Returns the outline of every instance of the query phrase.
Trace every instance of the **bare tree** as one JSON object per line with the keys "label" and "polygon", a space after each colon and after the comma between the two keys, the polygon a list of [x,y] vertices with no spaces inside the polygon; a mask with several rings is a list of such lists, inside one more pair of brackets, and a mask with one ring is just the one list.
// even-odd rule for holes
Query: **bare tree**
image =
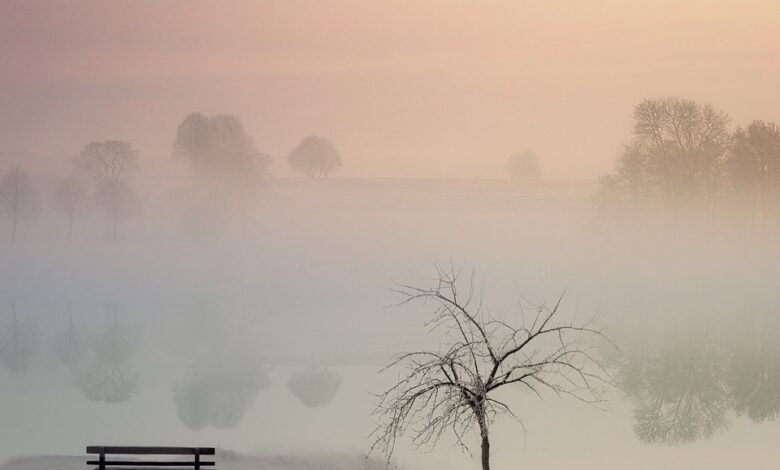
{"label": "bare tree", "polygon": [[30,216],[34,212],[36,199],[34,190],[29,176],[26,171],[20,168],[14,168],[7,173],[0,181],[0,212],[4,213],[11,223],[11,241],[16,241],[18,223],[22,220]]}
{"label": "bare tree", "polygon": [[743,208],[754,223],[759,216],[766,217],[780,198],[780,128],[774,123],[768,123],[758,120],[753,122],[744,128],[739,128],[735,131],[728,160],[727,171],[730,183],[738,196],[742,197],[745,203]]}
{"label": "bare tree", "polygon": [[530,150],[528,150],[512,155],[507,162],[506,168],[510,178],[516,180],[527,180],[538,179],[541,175],[541,167],[536,153]]}
{"label": "bare tree", "polygon": [[560,300],[552,307],[538,306],[532,315],[521,314],[516,325],[504,320],[493,318],[482,304],[481,293],[475,290],[473,272],[464,294],[459,288],[460,269],[437,267],[437,278],[429,289],[400,284],[395,290],[401,297],[401,304],[416,301],[432,302],[436,306],[430,328],[444,333],[445,341],[440,350],[423,350],[401,354],[388,367],[405,366],[405,370],[396,384],[378,396],[375,412],[378,422],[374,432],[372,450],[383,451],[389,459],[395,448],[398,437],[409,431],[416,446],[435,446],[445,432],[451,431],[460,447],[469,450],[464,440],[467,432],[477,427],[481,441],[481,463],[484,470],[490,469],[490,426],[499,415],[509,415],[516,418],[509,405],[496,398],[496,392],[512,384],[523,386],[541,398],[545,390],[560,396],[567,396],[597,407],[605,405],[603,394],[613,380],[594,355],[595,344],[586,339],[606,339],[603,333],[592,326],[595,317],[580,325],[572,321],[560,321]]}
{"label": "bare tree", "polygon": [[647,154],[647,165],[649,177],[668,195],[676,197],[708,197],[719,182],[719,166],[728,147],[728,127],[730,120],[727,114],[707,104],[703,105],[689,99],[679,98],[654,99],[644,100],[634,110],[634,133],[639,142],[645,147]]}
{"label": "bare tree", "polygon": [[136,200],[134,191],[127,179],[128,175],[139,167],[138,156],[138,151],[134,149],[130,143],[118,140],[108,140],[100,142],[92,142],[86,145],[82,151],[74,160],[74,169],[77,174],[82,174],[90,178],[94,185],[94,196],[97,204],[103,211],[108,218],[110,227],[108,238],[115,242],[117,238],[117,231],[119,222],[131,214],[136,207]]}
{"label": "bare tree", "polygon": [[723,165],[729,146],[730,136],[728,128],[730,121],[729,115],[707,104],[701,104],[689,99],[675,98],[645,99],[635,107],[633,115],[633,138],[618,158],[612,178],[602,181],[611,184],[618,183],[617,187],[622,189],[636,200],[651,195],[659,196],[667,208],[673,208],[681,202],[703,202],[712,206],[713,196],[723,184]]}
{"label": "bare tree", "polygon": [[332,171],[338,170],[342,165],[341,157],[332,142],[328,138],[313,136],[308,136],[302,140],[300,144],[291,151],[287,158],[290,166],[295,172],[300,173],[310,178],[325,177]]}
{"label": "bare tree", "polygon": [[68,240],[71,240],[74,222],[78,215],[82,213],[85,207],[87,199],[87,192],[85,186],[78,178],[71,176],[62,180],[57,189],[55,196],[56,203],[66,218],[68,227]]}
{"label": "bare tree", "polygon": [[109,183],[115,183],[121,180],[130,172],[138,167],[138,153],[129,142],[117,140],[107,140],[100,142],[93,142],[86,144],[81,152],[74,160],[74,167],[76,171],[85,175],[98,184]]}

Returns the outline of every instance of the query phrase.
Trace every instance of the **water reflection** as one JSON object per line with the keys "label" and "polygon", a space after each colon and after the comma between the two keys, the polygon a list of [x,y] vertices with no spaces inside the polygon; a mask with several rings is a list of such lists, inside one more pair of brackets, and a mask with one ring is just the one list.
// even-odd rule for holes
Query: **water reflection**
{"label": "water reflection", "polygon": [[109,327],[101,334],[94,339],[91,357],[86,362],[76,368],[74,381],[76,386],[87,400],[108,403],[121,403],[130,399],[137,388],[137,378],[130,368],[128,364],[136,350],[139,340],[138,332],[120,323],[118,319],[119,305],[106,305],[106,311],[111,318]]}
{"label": "water reflection", "polygon": [[71,304],[68,307],[68,317],[66,325],[63,331],[54,337],[54,350],[59,360],[66,366],[70,368],[74,368],[78,366],[84,358],[85,350],[85,341],[83,335],[77,327],[73,319]]}
{"label": "water reflection", "polygon": [[755,423],[776,419],[780,411],[780,348],[772,338],[777,338],[780,330],[776,319],[758,315],[753,318],[742,318],[730,325],[688,321],[683,328],[678,324],[673,327],[668,325],[660,331],[645,330],[642,339],[630,342],[618,364],[619,378],[623,390],[634,405],[634,430],[638,438],[644,443],[682,444],[708,437],[727,428],[733,415],[744,415]]}
{"label": "water reflection", "polygon": [[241,422],[245,413],[254,403],[259,392],[269,387],[271,383],[268,373],[268,368],[262,365],[257,357],[247,351],[236,351],[227,354],[216,351],[195,361],[188,378],[173,386],[173,396],[179,419],[191,430],[201,430],[208,427],[223,429],[235,428]]}
{"label": "water reflection", "polygon": [[22,320],[17,314],[16,304],[12,303],[10,304],[11,316],[9,323],[0,331],[0,362],[12,373],[17,376],[20,376],[27,372],[31,365],[38,346],[38,332],[36,327],[32,323]]}
{"label": "water reflection", "polygon": [[341,377],[337,374],[328,370],[327,366],[321,365],[317,365],[308,367],[293,374],[287,384],[288,390],[301,401],[301,403],[308,407],[319,407],[329,405],[340,388],[341,382]]}

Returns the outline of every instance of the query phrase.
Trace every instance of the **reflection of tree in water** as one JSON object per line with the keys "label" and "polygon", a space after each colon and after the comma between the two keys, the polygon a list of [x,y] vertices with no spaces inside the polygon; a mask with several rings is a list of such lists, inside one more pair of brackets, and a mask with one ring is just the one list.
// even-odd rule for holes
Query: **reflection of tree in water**
{"label": "reflection of tree in water", "polygon": [[108,312],[113,314],[113,319],[109,328],[93,342],[93,357],[83,366],[76,371],[75,383],[87,400],[108,403],[119,403],[129,400],[136,389],[136,380],[134,375],[130,373],[127,364],[134,353],[138,342],[137,334],[132,330],[120,324],[117,317],[117,307],[112,305],[107,307]]}
{"label": "reflection of tree in water", "polygon": [[64,331],[57,335],[54,341],[54,348],[60,361],[65,365],[72,368],[77,366],[83,358],[85,345],[82,335],[76,327],[73,320],[71,307],[69,304],[68,309],[68,320]]}
{"label": "reflection of tree in water", "polygon": [[734,409],[740,415],[746,416],[752,421],[757,423],[775,420],[780,414],[780,345],[778,339],[780,331],[776,323],[765,318],[751,322],[743,323],[740,343],[743,347],[735,348],[729,365],[727,381],[733,400]]}
{"label": "reflection of tree in water", "polygon": [[7,369],[17,376],[24,374],[30,367],[37,345],[37,331],[31,325],[19,320],[17,316],[16,307],[12,302],[11,307],[11,320],[7,328],[0,330],[0,360]]}
{"label": "reflection of tree in water", "polygon": [[136,389],[136,382],[135,377],[128,372],[124,366],[108,366],[97,361],[79,370],[76,377],[76,385],[81,391],[83,395],[87,400],[106,403],[121,403],[129,400]]}
{"label": "reflection of tree in water", "polygon": [[673,444],[690,442],[702,437],[708,437],[726,426],[727,394],[721,382],[722,363],[709,348],[688,342],[673,341],[665,344],[655,351],[645,349],[644,354],[632,352],[625,363],[622,372],[624,389],[635,404],[635,431],[638,438],[645,443],[662,443]]}
{"label": "reflection of tree in water", "polygon": [[241,421],[245,413],[254,402],[258,393],[270,385],[267,368],[254,359],[251,353],[241,355],[237,354],[227,355],[211,355],[195,364],[189,378],[173,386],[173,395],[179,418],[189,429],[200,430],[209,427],[224,429],[235,428]]}
{"label": "reflection of tree in water", "polygon": [[301,401],[306,407],[318,407],[328,405],[335,396],[339,389],[341,384],[341,378],[339,375],[329,371],[327,367],[323,366],[310,366],[292,375],[287,384],[289,391]]}
{"label": "reflection of tree in water", "polygon": [[780,332],[775,321],[773,329],[766,321],[758,328],[744,325],[753,325],[753,319],[740,319],[744,334],[736,334],[736,328],[727,328],[714,332],[715,328],[703,328],[707,331],[698,336],[691,327],[678,329],[685,333],[675,333],[669,329],[658,335],[649,334],[641,341],[624,350],[624,355],[618,365],[618,374],[623,390],[634,403],[635,434],[644,443],[679,444],[692,442],[700,438],[706,438],[728,427],[730,414],[744,415],[755,422],[776,419],[780,413],[780,348],[773,340]]}

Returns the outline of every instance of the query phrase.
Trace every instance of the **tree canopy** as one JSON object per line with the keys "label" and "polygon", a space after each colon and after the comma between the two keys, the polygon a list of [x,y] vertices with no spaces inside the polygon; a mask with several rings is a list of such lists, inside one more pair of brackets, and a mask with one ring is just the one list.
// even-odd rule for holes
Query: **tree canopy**
{"label": "tree canopy", "polygon": [[244,182],[268,176],[271,158],[268,154],[259,152],[254,141],[246,131],[240,119],[234,115],[222,114],[209,117],[199,113],[192,113],[179,124],[173,150],[173,157],[189,161],[197,178],[216,184]]}
{"label": "tree canopy", "polygon": [[328,138],[313,136],[308,136],[303,139],[300,144],[293,149],[288,156],[288,163],[293,170],[310,178],[327,177],[330,172],[340,169],[342,165],[342,161],[339,153],[332,142]]}

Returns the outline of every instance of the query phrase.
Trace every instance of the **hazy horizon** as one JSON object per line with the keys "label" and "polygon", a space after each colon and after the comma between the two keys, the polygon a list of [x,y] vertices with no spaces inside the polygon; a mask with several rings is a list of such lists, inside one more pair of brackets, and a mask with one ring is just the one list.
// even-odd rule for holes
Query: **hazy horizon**
{"label": "hazy horizon", "polygon": [[271,169],[278,177],[290,174],[283,160],[303,135],[325,135],[335,140],[346,162],[342,176],[380,176],[465,178],[502,176],[508,155],[530,148],[538,152],[548,178],[592,178],[608,172],[629,130],[632,107],[644,97],[686,96],[728,111],[737,125],[754,118],[780,122],[776,84],[780,79],[780,16],[772,1],[545,2],[519,1],[472,4],[461,1],[379,2],[339,1],[303,5],[299,2],[188,2],[110,1],[51,2],[10,0],[0,3],[0,60],[5,65],[0,80],[0,141],[7,150],[71,157],[88,141],[116,138],[132,142],[147,159],[169,159],[176,126],[189,112],[230,113],[241,118],[260,149],[275,157]]}

